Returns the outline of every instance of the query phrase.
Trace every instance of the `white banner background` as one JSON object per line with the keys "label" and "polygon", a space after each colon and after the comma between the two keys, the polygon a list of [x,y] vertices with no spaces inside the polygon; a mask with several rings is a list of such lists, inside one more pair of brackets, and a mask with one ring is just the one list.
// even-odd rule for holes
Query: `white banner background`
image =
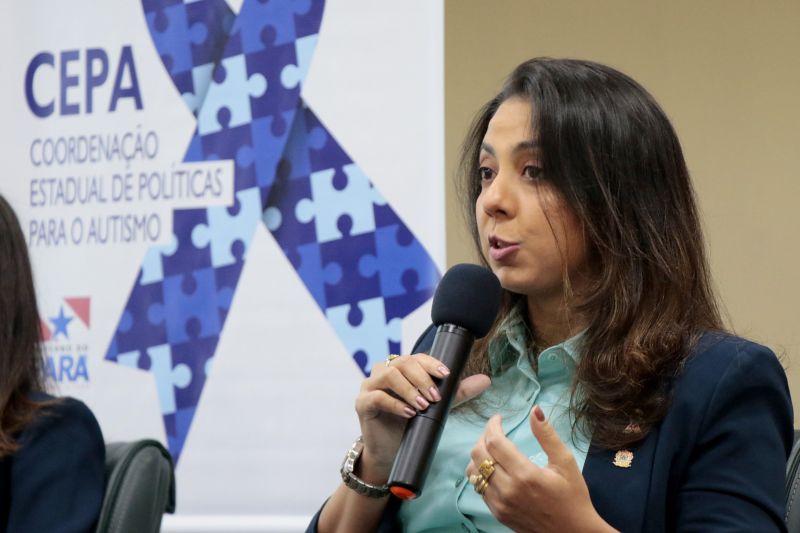
{"label": "white banner background", "polygon": [[[259,224],[216,353],[216,357],[177,468],[178,514],[165,520],[164,531],[303,530],[306,521],[339,482],[338,467],[346,449],[358,432],[352,404],[363,376],[268,231]],[[139,1],[5,2],[0,8],[0,45],[4,50],[0,147],[5,168],[0,189],[16,209],[27,235],[32,221],[44,218],[127,212],[154,212],[167,224],[174,206],[188,204],[166,200],[89,207],[31,207],[30,185],[33,178],[117,172],[126,162],[34,168],[29,157],[31,144],[35,138],[152,131],[158,135],[159,149],[154,160],[130,162],[134,170],[162,168],[180,164],[196,124],[168,76],[151,41]],[[307,102],[444,270],[443,53],[443,10],[442,1],[370,2],[366,0],[328,0],[313,61],[302,92]],[[71,329],[73,353],[85,349],[89,381],[64,379],[54,387],[59,393],[84,399],[98,417],[107,442],[151,437],[166,441],[153,376],[103,359],[149,242],[47,246],[41,243],[31,248],[43,320],[56,316],[66,297],[81,296],[91,298],[91,325]],[[108,112],[120,49],[131,45],[143,104],[138,111],[130,98],[120,98],[116,112]],[[31,59],[43,50],[55,54],[55,68],[40,69],[33,89],[39,101],[56,100],[55,114],[39,119],[27,107],[24,89],[25,72]],[[110,59],[108,80],[92,92],[93,113],[86,113],[85,50],[102,48]],[[59,115],[58,59],[64,50],[79,50],[80,59],[70,64],[69,73],[79,77],[78,85],[66,89],[69,101],[79,103],[80,114]],[[403,347],[407,349],[428,322],[429,305],[422,307],[403,322]],[[221,195],[202,199],[200,205],[226,204],[231,201],[229,179]],[[164,225],[158,241],[167,243],[172,230]]]}

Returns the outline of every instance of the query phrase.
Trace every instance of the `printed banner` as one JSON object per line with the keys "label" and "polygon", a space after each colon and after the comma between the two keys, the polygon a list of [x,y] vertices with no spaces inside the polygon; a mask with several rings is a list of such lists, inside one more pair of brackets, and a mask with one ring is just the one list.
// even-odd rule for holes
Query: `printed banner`
{"label": "printed banner", "polygon": [[352,406],[359,382],[386,354],[406,350],[427,322],[430,299],[444,264],[441,3],[416,1],[398,7],[351,1],[161,0],[107,4],[85,0],[62,5],[39,1],[3,6],[4,44],[12,53],[2,94],[5,122],[0,128],[7,173],[1,188],[20,216],[34,263],[48,373],[57,391],[83,399],[97,415],[107,441],[155,437],[165,443],[178,465],[178,513],[192,515],[310,515],[337,483],[339,457],[358,432]]}

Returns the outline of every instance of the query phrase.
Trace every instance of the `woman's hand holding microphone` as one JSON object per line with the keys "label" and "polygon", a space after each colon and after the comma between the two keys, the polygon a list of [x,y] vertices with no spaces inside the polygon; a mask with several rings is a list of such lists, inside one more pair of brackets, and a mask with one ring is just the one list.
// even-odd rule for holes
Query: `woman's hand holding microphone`
{"label": "woman's hand holding microphone", "polygon": [[[365,379],[356,400],[356,408],[362,433],[364,448],[357,469],[359,476],[369,483],[384,483],[388,478],[408,420],[427,407],[431,403],[441,401],[441,396],[432,378],[445,378],[451,372],[439,360],[424,353],[391,357],[386,362],[374,366],[369,378]],[[488,376],[480,374],[465,378],[460,382],[453,405],[457,405],[483,392],[491,384]]]}

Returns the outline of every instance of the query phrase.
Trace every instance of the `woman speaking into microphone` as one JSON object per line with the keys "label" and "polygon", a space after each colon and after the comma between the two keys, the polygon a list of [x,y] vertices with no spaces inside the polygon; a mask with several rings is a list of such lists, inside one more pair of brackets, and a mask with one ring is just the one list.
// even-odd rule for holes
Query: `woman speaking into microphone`
{"label": "woman speaking into microphone", "polygon": [[386,486],[407,422],[442,399],[436,385],[450,370],[431,355],[432,329],[419,340],[412,355],[392,356],[364,381],[355,403],[362,433],[343,465],[343,482],[313,519],[310,531],[586,531],[783,530],[783,487],[785,464],[792,442],[792,409],[784,371],[771,350],[725,331],[712,288],[694,193],[678,139],[663,110],[640,84],[614,69],[588,61],[533,59],[515,68],[500,93],[480,110],[466,139],[460,167],[461,195],[480,257],[498,278],[503,289],[502,303],[488,335],[474,344],[420,496],[403,502],[390,494]]}

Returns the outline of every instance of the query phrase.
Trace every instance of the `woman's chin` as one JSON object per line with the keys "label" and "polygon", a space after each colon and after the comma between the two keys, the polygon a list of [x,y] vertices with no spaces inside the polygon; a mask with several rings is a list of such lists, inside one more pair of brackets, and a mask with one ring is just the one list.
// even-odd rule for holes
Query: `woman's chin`
{"label": "woman's chin", "polygon": [[492,270],[497,277],[503,289],[507,290],[514,293],[523,294],[527,294],[530,288],[530,281],[525,282],[519,272],[504,266],[499,266],[493,265]]}
{"label": "woman's chin", "polygon": [[513,293],[525,296],[538,296],[543,297],[557,293],[561,294],[563,291],[563,284],[560,279],[555,280],[551,283],[543,283],[542,280],[532,277],[530,272],[521,272],[518,270],[514,271],[506,267],[498,268],[493,267],[493,271],[497,277],[503,289]]}

